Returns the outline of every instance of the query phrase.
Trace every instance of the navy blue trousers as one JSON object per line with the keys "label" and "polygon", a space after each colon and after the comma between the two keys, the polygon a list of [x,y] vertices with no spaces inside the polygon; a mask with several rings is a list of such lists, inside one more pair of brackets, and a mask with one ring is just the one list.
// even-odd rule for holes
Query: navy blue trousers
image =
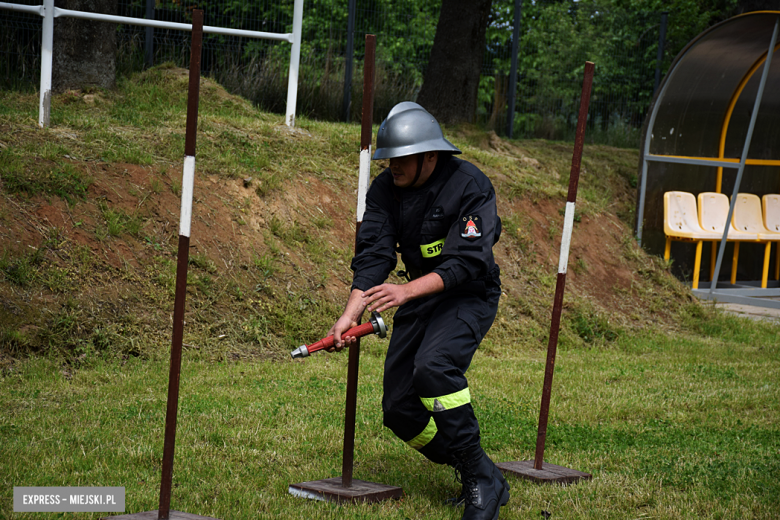
{"label": "navy blue trousers", "polygon": [[383,407],[385,426],[389,428],[402,440],[436,463],[445,464],[450,462],[452,453],[478,446],[480,441],[479,425],[470,401],[470,394],[465,374],[480,343],[495,319],[500,295],[500,282],[496,274],[495,280],[473,281],[448,291],[409,302],[400,307],[394,317],[392,334],[385,363]]}

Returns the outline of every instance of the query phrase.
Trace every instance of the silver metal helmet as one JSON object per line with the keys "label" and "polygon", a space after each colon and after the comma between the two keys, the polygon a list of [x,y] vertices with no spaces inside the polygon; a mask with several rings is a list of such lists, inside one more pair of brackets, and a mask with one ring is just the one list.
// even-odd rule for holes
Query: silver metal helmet
{"label": "silver metal helmet", "polygon": [[434,117],[418,104],[413,102],[401,102],[392,108],[387,117],[382,123],[377,134],[377,148],[372,159],[387,159],[431,151],[446,151],[455,154],[461,153],[461,151],[444,138],[440,126]]}

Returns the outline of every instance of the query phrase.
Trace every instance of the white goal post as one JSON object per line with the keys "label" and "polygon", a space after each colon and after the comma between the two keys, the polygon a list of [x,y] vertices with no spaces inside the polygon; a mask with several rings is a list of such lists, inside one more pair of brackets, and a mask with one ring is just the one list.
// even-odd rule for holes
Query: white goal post
{"label": "white goal post", "polygon": [[[39,126],[43,128],[49,125],[49,118],[51,103],[51,91],[54,17],[68,17],[122,24],[191,31],[192,25],[188,24],[119,16],[63,9],[54,6],[54,0],[44,0],[41,6],[32,6],[0,2],[0,9],[36,14],[43,18],[39,116]],[[208,26],[203,27],[203,33],[219,34],[269,40],[286,41],[292,43],[290,61],[285,122],[287,126],[293,127],[295,123],[298,77],[300,58],[303,6],[304,0],[294,0],[293,22],[292,33],[272,33]]]}

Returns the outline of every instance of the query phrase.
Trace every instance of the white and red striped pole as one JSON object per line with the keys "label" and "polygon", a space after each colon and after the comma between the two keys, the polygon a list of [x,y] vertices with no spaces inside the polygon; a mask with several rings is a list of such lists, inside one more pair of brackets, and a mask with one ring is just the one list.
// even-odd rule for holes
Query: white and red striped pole
{"label": "white and red striped pole", "polygon": [[[342,467],[342,477],[291,484],[288,491],[295,496],[338,502],[352,502],[371,503],[389,499],[400,499],[403,495],[403,490],[399,487],[353,479],[355,430],[360,343],[360,338],[348,349],[348,361]],[[369,183],[371,150],[376,38],[374,35],[366,34],[365,41],[364,77],[360,155],[356,228],[355,237],[355,248],[366,205],[365,201]]]}
{"label": "white and red striped pole", "polygon": [[[355,249],[357,245],[357,238],[362,222],[366,204],[366,195],[369,183],[370,171],[374,82],[376,36],[371,34],[366,34],[365,42],[364,79],[360,153],[356,228],[355,237]],[[348,488],[352,487],[353,474],[355,425],[360,345],[360,338],[349,350],[346,400],[345,411],[345,425],[342,466],[342,487]]]}
{"label": "white and red striped pole", "polygon": [[214,518],[170,510],[176,432],[181,369],[186,292],[195,166],[195,147],[196,143],[203,26],[203,11],[195,8],[192,12],[192,31],[187,112],[185,139],[185,158],[183,164],[182,197],[181,204],[176,281],[170,366],[160,490],[158,510],[112,517],[123,520],[215,520]]}
{"label": "white and red striped pole", "polygon": [[195,154],[197,129],[203,17],[203,10],[195,9],[192,13],[193,21],[187,114],[185,138],[185,155],[183,170],[178,251],[171,354],[162,473],[158,519],[165,520],[169,518],[179,392],[188,264],[195,167]]}
{"label": "white and red striped pole", "polygon": [[567,200],[565,209],[564,224],[560,253],[558,271],[549,339],[541,405],[534,463],[534,469],[542,470],[543,459],[547,428],[549,407],[561,316],[565,283],[575,210],[575,205],[584,141],[584,137],[593,77],[594,67],[593,62],[586,62],[582,89],[580,109],[578,119]]}
{"label": "white and red striped pole", "polygon": [[376,36],[372,34],[367,34],[365,40],[364,79],[361,136],[361,148],[359,162],[358,194],[356,219],[358,230],[362,222],[366,204],[366,196],[368,189],[370,177],[371,151],[373,111],[374,90]]}

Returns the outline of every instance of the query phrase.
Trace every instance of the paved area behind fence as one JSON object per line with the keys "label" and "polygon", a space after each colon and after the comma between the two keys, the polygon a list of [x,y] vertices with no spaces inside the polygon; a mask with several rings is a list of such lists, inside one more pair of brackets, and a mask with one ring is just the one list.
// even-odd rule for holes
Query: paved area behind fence
{"label": "paved area behind fence", "polygon": [[767,308],[761,307],[730,303],[719,303],[715,306],[728,313],[756,320],[761,320],[780,321],[780,309]]}

